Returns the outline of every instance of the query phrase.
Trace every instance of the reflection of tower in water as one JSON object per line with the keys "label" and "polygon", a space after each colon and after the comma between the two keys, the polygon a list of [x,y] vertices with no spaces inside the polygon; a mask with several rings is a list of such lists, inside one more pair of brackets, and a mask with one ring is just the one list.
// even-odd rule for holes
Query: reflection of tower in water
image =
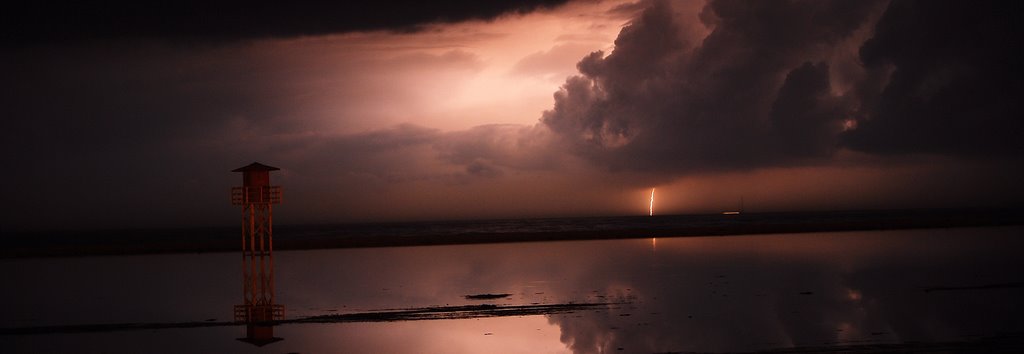
{"label": "reflection of tower in water", "polygon": [[269,172],[280,169],[255,162],[251,164],[231,171],[243,173],[243,187],[232,187],[231,198],[233,205],[241,205],[243,209],[242,222],[242,263],[243,285],[243,304],[234,306],[234,321],[247,324],[246,337],[239,340],[260,346],[283,340],[273,336],[274,321],[282,320],[284,316],[284,305],[274,303],[274,267],[273,260],[272,205],[281,203],[281,186],[270,186]]}

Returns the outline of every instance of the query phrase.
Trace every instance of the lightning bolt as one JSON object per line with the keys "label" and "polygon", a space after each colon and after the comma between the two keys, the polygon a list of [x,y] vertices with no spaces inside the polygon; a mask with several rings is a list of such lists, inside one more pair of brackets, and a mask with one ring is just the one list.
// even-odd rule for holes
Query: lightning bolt
{"label": "lightning bolt", "polygon": [[649,216],[653,216],[653,212],[654,198],[655,188],[652,188],[650,200],[649,215]]}

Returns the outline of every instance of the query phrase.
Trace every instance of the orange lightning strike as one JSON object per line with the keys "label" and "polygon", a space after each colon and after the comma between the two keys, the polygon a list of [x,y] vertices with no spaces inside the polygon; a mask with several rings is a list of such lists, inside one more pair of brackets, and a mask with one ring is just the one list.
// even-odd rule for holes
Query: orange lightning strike
{"label": "orange lightning strike", "polygon": [[654,198],[655,188],[652,188],[650,200],[649,215],[649,216],[653,216],[653,212]]}

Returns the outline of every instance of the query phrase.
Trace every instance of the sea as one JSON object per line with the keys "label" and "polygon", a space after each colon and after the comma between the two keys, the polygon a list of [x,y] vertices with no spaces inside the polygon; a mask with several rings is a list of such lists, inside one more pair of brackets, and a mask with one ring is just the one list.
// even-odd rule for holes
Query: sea
{"label": "sea", "polygon": [[[274,226],[274,247],[279,250],[484,243],[506,242],[729,235],[772,233],[896,229],[935,227],[993,226],[1024,224],[1024,209],[995,208],[924,209],[755,213],[745,212],[738,215],[719,214],[528,218],[473,220],[296,224],[280,223]],[[196,252],[228,252],[237,250],[239,242],[239,225],[217,227],[29,231],[0,233],[6,247],[0,248],[0,258]]]}
{"label": "sea", "polygon": [[[614,353],[888,351],[1012,351],[1024,348],[1024,256],[1024,226],[954,227],[672,237],[641,235],[618,239],[283,250],[273,252],[273,302],[284,310],[281,320],[254,324],[235,321],[235,306],[242,304],[246,281],[239,252],[198,252],[60,257],[10,257],[1,259],[4,315],[0,317],[0,351],[7,353]],[[378,226],[396,234],[458,232],[480,235],[528,227],[541,230],[594,232],[596,226],[622,231],[636,218],[610,218],[573,225],[545,220],[509,222],[455,222],[426,233],[413,224]]]}

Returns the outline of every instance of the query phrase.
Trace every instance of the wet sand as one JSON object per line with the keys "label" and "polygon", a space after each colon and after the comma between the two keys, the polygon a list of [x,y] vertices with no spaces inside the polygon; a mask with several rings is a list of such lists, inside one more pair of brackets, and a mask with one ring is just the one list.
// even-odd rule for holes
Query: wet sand
{"label": "wet sand", "polygon": [[[444,306],[387,310],[337,314],[330,314],[255,323],[259,325],[272,326],[293,324],[326,323],[381,322],[479,318],[490,317],[548,315],[586,310],[600,310],[619,303],[566,303],[560,304],[510,305],[482,304],[478,305]],[[54,326],[40,326],[0,328],[0,336],[9,335],[39,335],[65,333],[112,332],[121,331],[148,330],[234,326],[243,326],[247,324],[243,322],[208,320],[207,321],[136,323],[89,324]]]}

